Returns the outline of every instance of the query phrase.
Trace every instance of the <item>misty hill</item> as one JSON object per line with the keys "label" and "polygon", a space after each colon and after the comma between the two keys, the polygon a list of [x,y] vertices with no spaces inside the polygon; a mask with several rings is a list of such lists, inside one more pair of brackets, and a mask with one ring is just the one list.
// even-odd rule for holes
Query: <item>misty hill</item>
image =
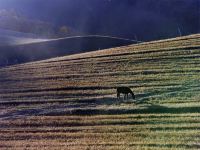
{"label": "misty hill", "polygon": [[17,32],[20,34],[32,35],[45,38],[49,38],[62,37],[78,35],[82,34],[83,33],[77,30],[64,24],[59,26],[58,24],[57,26],[51,23],[23,15],[20,13],[14,10],[4,9],[0,9],[0,30],[2,29],[6,30],[10,30],[10,32]]}
{"label": "misty hill", "polygon": [[28,33],[19,32],[11,30],[8,30],[0,28],[0,46],[18,45],[30,43],[31,42],[32,44],[35,40],[35,42],[37,41],[41,41],[45,39],[43,39],[37,35],[36,34]]}
{"label": "misty hill", "polygon": [[135,43],[137,43],[133,41],[103,36],[104,37],[94,36],[86,36],[84,37],[80,37],[64,38],[49,40],[45,40],[41,42],[34,42],[26,44],[13,45],[9,46],[0,46],[0,66],[4,66],[17,64],[22,63],[39,60],[51,58],[61,56],[78,53],[92,51],[92,50],[109,48],[114,47],[127,45]]}
{"label": "misty hill", "polygon": [[16,37],[21,38],[21,37],[28,38],[36,38],[40,37],[35,34],[29,33],[20,32],[12,30],[8,30],[1,28],[0,29],[0,36],[3,37],[5,36],[10,37],[14,37],[18,38]]}
{"label": "misty hill", "polygon": [[149,41],[170,38],[180,36],[180,30],[182,35],[186,35],[198,33],[200,32],[200,17],[199,12],[200,4],[200,0],[159,0],[161,1],[153,0],[89,0],[85,1],[81,0],[58,0],[60,1],[50,0],[41,1],[39,0],[23,0],[19,3],[13,1],[1,0],[0,3],[0,27],[12,30],[31,33],[35,33],[41,35],[51,36],[74,35],[83,35],[79,33],[90,34],[111,35],[133,39],[137,38],[138,40],[145,41]]}
{"label": "misty hill", "polygon": [[[178,38],[144,43],[72,55],[12,66],[0,69],[0,147],[7,149],[43,149],[56,150],[54,149],[95,150],[113,150],[134,149],[138,150],[149,149],[155,150],[188,149],[200,149],[199,143],[200,139],[199,127],[200,123],[200,34]],[[135,93],[136,99],[125,100],[116,98],[116,88],[120,86],[129,86]]]}
{"label": "misty hill", "polygon": [[50,24],[50,23],[34,19],[30,19],[13,10],[0,9],[0,28],[26,33],[39,34],[37,35],[43,36],[41,35],[46,36],[53,35],[54,33],[53,25]]}

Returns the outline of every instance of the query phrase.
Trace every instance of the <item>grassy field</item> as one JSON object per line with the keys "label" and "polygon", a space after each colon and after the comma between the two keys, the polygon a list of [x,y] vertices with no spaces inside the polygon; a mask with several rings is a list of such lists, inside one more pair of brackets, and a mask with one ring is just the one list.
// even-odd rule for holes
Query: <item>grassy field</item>
{"label": "grassy field", "polygon": [[[0,69],[0,149],[58,149],[81,150],[141,150],[146,149],[159,150],[200,149],[200,34],[166,40],[145,43],[110,49],[62,57],[36,62],[13,66]],[[136,100],[116,100],[116,87],[124,85],[130,87],[134,92],[136,96]]]}

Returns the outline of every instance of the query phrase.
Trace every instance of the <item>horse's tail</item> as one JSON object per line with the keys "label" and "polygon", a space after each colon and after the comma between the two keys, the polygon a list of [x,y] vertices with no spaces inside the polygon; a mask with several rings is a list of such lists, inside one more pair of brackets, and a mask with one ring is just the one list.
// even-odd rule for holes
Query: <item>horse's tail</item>
{"label": "horse's tail", "polygon": [[117,93],[117,98],[120,98],[120,93]]}

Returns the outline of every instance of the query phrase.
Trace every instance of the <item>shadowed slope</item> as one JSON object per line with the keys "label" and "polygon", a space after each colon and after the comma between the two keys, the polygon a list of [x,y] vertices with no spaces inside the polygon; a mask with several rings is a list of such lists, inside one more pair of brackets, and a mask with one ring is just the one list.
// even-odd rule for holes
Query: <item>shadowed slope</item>
{"label": "shadowed slope", "polygon": [[14,45],[6,46],[0,45],[0,67],[22,63],[39,60],[56,57],[66,55],[90,51],[98,49],[102,49],[133,44],[139,42],[133,40],[115,37],[110,36],[92,35],[89,35],[85,36],[76,36],[63,38],[53,39],[31,39],[27,38],[15,39],[17,41],[13,41]]}

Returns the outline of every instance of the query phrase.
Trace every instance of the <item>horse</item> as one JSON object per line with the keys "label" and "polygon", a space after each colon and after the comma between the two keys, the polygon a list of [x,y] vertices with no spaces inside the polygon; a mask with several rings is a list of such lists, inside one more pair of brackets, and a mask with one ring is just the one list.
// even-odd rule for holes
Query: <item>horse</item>
{"label": "horse", "polygon": [[120,99],[120,93],[124,94],[124,99],[128,99],[128,94],[131,94],[133,99],[135,99],[135,96],[131,89],[128,87],[117,87],[117,98]]}

